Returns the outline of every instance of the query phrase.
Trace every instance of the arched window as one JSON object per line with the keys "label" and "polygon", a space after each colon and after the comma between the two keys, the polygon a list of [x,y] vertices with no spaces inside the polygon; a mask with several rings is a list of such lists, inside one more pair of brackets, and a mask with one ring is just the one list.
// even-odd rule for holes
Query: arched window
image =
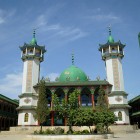
{"label": "arched window", "polygon": [[122,121],[122,112],[120,110],[118,113],[118,120],[121,121]]}
{"label": "arched window", "polygon": [[95,107],[97,104],[97,100],[99,95],[98,92],[99,88],[97,88],[94,93],[94,103]]}
{"label": "arched window", "polygon": [[62,100],[63,99],[65,98],[65,94],[63,90],[60,88],[58,88],[55,93],[61,102]]}
{"label": "arched window", "polygon": [[84,106],[92,106],[91,97],[91,96],[90,92],[88,88],[84,88],[81,93],[81,105]]}
{"label": "arched window", "polygon": [[24,120],[24,122],[28,122],[29,114],[27,113],[25,113]]}

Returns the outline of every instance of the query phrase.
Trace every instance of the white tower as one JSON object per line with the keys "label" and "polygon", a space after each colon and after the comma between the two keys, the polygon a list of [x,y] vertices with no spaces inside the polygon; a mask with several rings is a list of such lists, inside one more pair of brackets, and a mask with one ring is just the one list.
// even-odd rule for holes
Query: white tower
{"label": "white tower", "polygon": [[37,43],[35,36],[35,31],[34,29],[33,36],[33,37],[30,43],[28,44],[24,43],[24,45],[20,47],[21,51],[21,58],[23,61],[23,76],[22,89],[22,93],[23,94],[19,95],[20,100],[19,103],[19,107],[17,108],[18,112],[18,125],[22,125],[26,126],[26,125],[30,126],[34,125],[38,125],[38,121],[34,119],[35,109],[37,105],[38,96],[36,91],[34,88],[35,85],[39,82],[40,68],[40,62],[42,62],[44,58],[44,53],[46,52],[45,47],[46,46],[39,46]]}
{"label": "white tower", "polygon": [[124,90],[124,81],[123,76],[122,61],[121,63],[123,56],[124,58],[124,53],[123,48],[124,50],[125,45],[120,42],[121,41],[115,42],[112,36],[111,35],[111,30],[109,27],[109,36],[108,40],[106,44],[100,44],[99,47],[100,45],[99,51],[101,51],[102,59],[103,60],[105,61],[106,71],[107,76],[107,80],[111,85],[112,83],[112,91],[109,95],[108,94],[109,98],[110,109],[113,111],[117,118],[116,123],[119,124],[129,124],[129,117],[128,110],[130,107],[127,102],[127,95]]}

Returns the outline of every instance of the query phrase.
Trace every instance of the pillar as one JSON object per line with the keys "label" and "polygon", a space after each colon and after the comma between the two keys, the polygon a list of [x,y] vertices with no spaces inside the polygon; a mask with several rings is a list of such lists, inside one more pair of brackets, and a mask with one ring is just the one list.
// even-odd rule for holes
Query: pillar
{"label": "pillar", "polygon": [[92,105],[93,111],[95,109],[94,98],[94,94],[95,88],[93,87],[90,88],[91,96]]}
{"label": "pillar", "polygon": [[78,96],[78,103],[80,107],[81,105],[81,92],[82,88],[80,87],[78,87],[77,90],[80,94]]}
{"label": "pillar", "polygon": [[53,96],[55,92],[55,88],[51,88],[51,94],[52,92],[51,99],[51,126],[54,126],[54,116],[53,103]]}
{"label": "pillar", "polygon": [[51,112],[53,109],[53,102],[52,99],[53,101],[53,96],[55,92],[55,88],[51,88]]}
{"label": "pillar", "polygon": [[51,111],[51,126],[54,126],[54,111]]}
{"label": "pillar", "polygon": [[[69,90],[67,86],[65,89],[64,87],[65,99],[66,103],[68,99],[68,90]],[[67,126],[67,118],[64,118],[64,125]]]}

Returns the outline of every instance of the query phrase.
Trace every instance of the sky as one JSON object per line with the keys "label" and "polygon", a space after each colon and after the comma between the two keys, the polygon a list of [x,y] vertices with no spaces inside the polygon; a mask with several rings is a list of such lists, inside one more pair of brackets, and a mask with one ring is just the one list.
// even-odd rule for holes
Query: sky
{"label": "sky", "polygon": [[115,41],[120,40],[123,44],[127,44],[124,50],[125,55],[122,61],[123,69],[125,90],[128,94],[128,100],[140,94],[140,50],[138,42],[138,34],[140,31],[140,7],[139,9],[140,1],[138,0],[134,1],[130,0],[61,0],[10,0],[0,0],[0,93],[12,99],[17,99],[21,92],[23,64],[19,47],[23,45],[25,41],[27,43],[31,42],[33,29],[36,29],[36,38],[39,45],[45,45],[47,51],[45,54],[44,62],[41,63],[41,77],[49,77],[52,81],[61,74],[61,72],[72,64],[71,57],[72,52],[74,52],[75,60],[75,65],[83,70],[91,80],[96,80],[96,77],[100,76],[100,79],[106,79],[105,63],[101,58],[101,54],[98,50],[99,44],[103,44],[107,42],[108,34],[108,26],[111,25],[112,35]]}

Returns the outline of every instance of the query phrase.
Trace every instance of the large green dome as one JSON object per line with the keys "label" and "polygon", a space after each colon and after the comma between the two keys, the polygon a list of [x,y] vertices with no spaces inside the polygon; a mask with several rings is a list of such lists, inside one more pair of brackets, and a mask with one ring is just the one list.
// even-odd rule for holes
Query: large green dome
{"label": "large green dome", "polygon": [[59,78],[59,82],[69,82],[70,81],[71,82],[80,81],[84,82],[82,81],[88,81],[88,78],[84,72],[79,68],[73,65],[69,67],[62,72]]}

